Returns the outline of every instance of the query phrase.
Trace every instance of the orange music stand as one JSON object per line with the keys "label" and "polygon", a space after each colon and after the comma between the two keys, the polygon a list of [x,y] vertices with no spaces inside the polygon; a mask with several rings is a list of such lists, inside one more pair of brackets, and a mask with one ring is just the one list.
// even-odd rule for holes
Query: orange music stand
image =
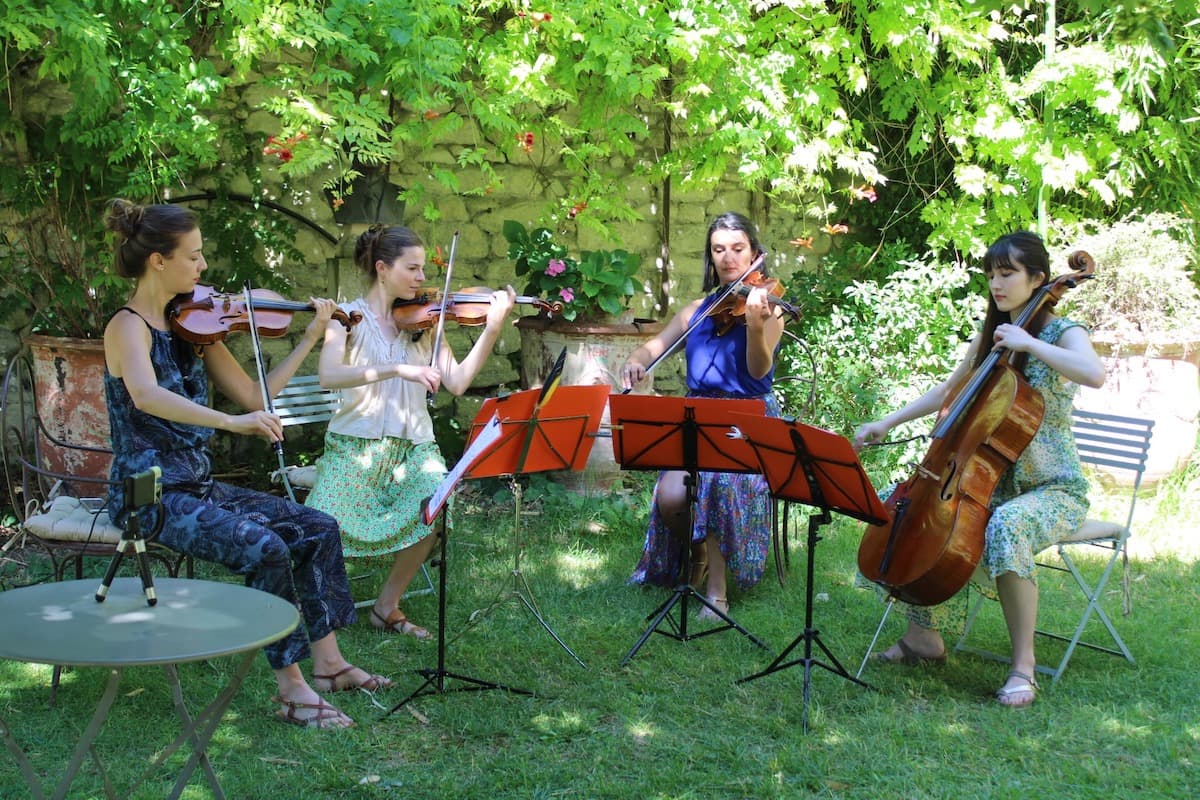
{"label": "orange music stand", "polygon": [[[820,540],[819,528],[831,521],[830,511],[834,511],[871,524],[885,524],[888,514],[860,463],[851,443],[840,435],[788,419],[734,414],[733,423],[755,452],[774,497],[813,506],[816,510],[809,518],[807,549],[807,575],[804,631],[763,670],[736,681],[743,683],[798,664],[804,664],[802,726],[807,731],[812,667],[818,666],[866,688],[868,684],[851,675],[826,646],[813,626],[814,560],[816,545]],[[784,662],[788,655],[801,641],[805,644],[803,657]],[[833,665],[813,657],[814,642]]]}
{"label": "orange music stand", "polygon": [[[759,399],[731,399],[614,394],[609,399],[610,417],[612,421],[614,456],[623,469],[684,470],[689,532],[693,526],[698,471],[760,473],[757,457],[746,441],[729,437],[733,415],[766,415],[765,403]],[[622,665],[630,661],[654,631],[682,642],[734,628],[764,650],[767,646],[689,584],[691,536],[682,546],[682,575],[670,597],[646,618],[650,624],[623,660]],[[720,618],[724,624],[695,633],[688,633],[688,598],[693,598]],[[678,622],[669,615],[676,605],[680,608]],[[665,620],[671,630],[664,631],[659,628]]]}
{"label": "orange music stand", "polygon": [[431,525],[440,518],[438,533],[440,551],[436,562],[439,566],[437,668],[416,670],[427,679],[413,692],[390,709],[389,715],[417,697],[429,693],[443,693],[447,691],[446,678],[452,678],[467,684],[456,688],[462,691],[492,689],[501,689],[518,694],[531,695],[529,691],[475,678],[446,670],[446,589],[448,566],[446,546],[447,538],[447,515],[443,512],[450,496],[468,468],[484,456],[497,441],[500,427],[498,418],[493,417],[487,423],[486,430],[471,443],[431,496],[421,503],[421,517],[427,525]]}
{"label": "orange music stand", "polygon": [[[427,678],[423,684],[389,711],[389,715],[422,694],[446,692],[445,678],[453,678],[467,685],[455,688],[462,691],[497,689],[530,696],[532,692],[447,671],[445,664],[446,643],[445,626],[447,560],[445,500],[459,479],[509,476],[515,499],[513,590],[506,596],[517,596],[547,631],[582,666],[587,667],[546,622],[536,606],[520,568],[521,474],[556,469],[580,469],[586,462],[610,388],[606,386],[557,387],[548,384],[549,388],[524,391],[486,400],[473,421],[464,458],[470,458],[469,464],[458,463],[446,478],[451,485],[442,487],[423,503],[422,514],[428,524],[440,515],[438,668],[417,670]],[[507,598],[503,591],[481,615],[473,615],[468,629]],[[472,454],[477,438],[486,431],[491,441],[482,452]],[[500,427],[498,436],[493,429],[497,422]]]}
{"label": "orange music stand", "polygon": [[500,439],[467,471],[466,478],[507,476],[514,500],[512,588],[501,591],[489,606],[473,615],[468,629],[493,611],[507,599],[517,599],[564,650],[585,669],[586,664],[549,625],[537,605],[520,565],[521,551],[523,475],[554,470],[582,470],[595,440],[610,389],[607,385],[551,386],[548,390],[532,389],[486,400],[472,424],[469,441],[473,441],[494,414],[501,420]]}

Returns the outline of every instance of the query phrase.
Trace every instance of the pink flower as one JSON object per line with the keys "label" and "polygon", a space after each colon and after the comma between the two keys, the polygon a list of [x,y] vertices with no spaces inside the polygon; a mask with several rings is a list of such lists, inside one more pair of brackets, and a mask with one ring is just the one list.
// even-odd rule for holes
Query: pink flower
{"label": "pink flower", "polygon": [[567,287],[560,290],[559,294],[563,301],[567,303],[573,302],[575,298],[572,288]]}
{"label": "pink flower", "polygon": [[553,277],[563,273],[567,269],[564,261],[560,259],[550,259],[544,273],[548,276]]}

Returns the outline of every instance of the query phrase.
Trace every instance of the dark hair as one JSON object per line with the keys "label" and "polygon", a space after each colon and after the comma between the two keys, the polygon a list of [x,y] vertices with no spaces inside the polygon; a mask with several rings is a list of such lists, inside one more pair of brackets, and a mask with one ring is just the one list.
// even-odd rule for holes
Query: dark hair
{"label": "dark hair", "polygon": [[123,199],[113,199],[108,204],[104,220],[105,227],[121,237],[116,246],[115,265],[117,274],[123,277],[137,279],[144,275],[148,258],[153,252],[167,255],[175,250],[181,237],[199,227],[198,219],[194,212],[183,207],[169,204],[139,205]]}
{"label": "dark hair", "polygon": [[[1041,285],[1050,281],[1049,254],[1042,240],[1037,234],[1027,231],[1016,231],[1000,237],[989,248],[983,257],[983,267],[985,274],[989,275],[998,269],[1005,268],[1019,270],[1033,276],[1042,275]],[[991,350],[989,344],[995,331],[1000,324],[1013,322],[1009,314],[1000,312],[989,292],[987,311],[980,335],[980,347],[973,366],[980,366]],[[1032,336],[1036,337],[1053,316],[1050,307],[1042,306],[1025,327]],[[1010,360],[1013,367],[1023,372],[1029,354],[1016,352]]]}
{"label": "dark hair", "polygon": [[421,238],[409,228],[397,225],[389,226],[375,224],[357,237],[354,254],[354,262],[366,275],[370,280],[375,278],[375,263],[381,260],[388,264],[393,263],[408,247],[424,247]]}
{"label": "dark hair", "polygon": [[[720,283],[718,278],[711,254],[711,240],[714,232],[721,230],[741,231],[745,233],[752,248],[754,258],[765,252],[758,238],[754,224],[744,216],[735,212],[725,212],[715,217],[708,229],[703,255],[704,278],[703,285],[703,291],[707,292],[715,288]],[[759,270],[764,276],[768,274],[765,261]]]}

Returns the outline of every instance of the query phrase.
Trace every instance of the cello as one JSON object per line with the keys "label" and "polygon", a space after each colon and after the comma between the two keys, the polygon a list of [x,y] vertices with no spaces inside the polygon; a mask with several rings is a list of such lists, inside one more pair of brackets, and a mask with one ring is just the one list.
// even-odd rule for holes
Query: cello
{"label": "cello", "polygon": [[[965,586],[981,559],[993,492],[1004,472],[1015,462],[1037,433],[1044,413],[1043,397],[1010,362],[1011,351],[1002,348],[991,351],[942,409],[931,435],[933,444],[913,475],[895,489],[885,503],[890,516],[887,524],[868,526],[858,549],[858,569],[867,578],[888,590],[890,595],[909,604],[925,606],[941,603]],[[1067,258],[1072,271],[1041,286],[1012,324],[1025,329],[1043,308],[1055,306],[1065,291],[1094,275],[1095,263],[1087,252],[1076,251]]]}

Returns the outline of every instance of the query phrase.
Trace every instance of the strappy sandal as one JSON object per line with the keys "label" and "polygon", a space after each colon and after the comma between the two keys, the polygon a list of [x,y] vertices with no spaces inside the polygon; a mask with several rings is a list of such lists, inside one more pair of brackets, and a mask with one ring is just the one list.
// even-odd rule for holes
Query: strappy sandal
{"label": "strappy sandal", "polygon": [[[276,695],[271,701],[287,707],[286,712],[282,709],[276,711],[276,718],[283,723],[294,725],[304,728],[314,728],[319,729],[352,727],[356,724],[337,708],[319,699],[317,703],[306,703],[286,700]],[[315,710],[316,714],[306,717],[296,716],[297,709]],[[339,719],[348,721],[349,725],[338,725],[326,724]]]}
{"label": "strappy sandal", "polygon": [[[698,619],[724,621],[719,615],[706,605],[702,605],[697,614]],[[708,600],[722,612],[727,614],[729,607],[728,599],[724,597],[709,597]]]}
{"label": "strappy sandal", "polygon": [[[1018,670],[1013,670],[1008,673],[1005,683],[1010,679],[1017,678],[1024,682],[1011,687],[1003,686],[995,693],[998,704],[1010,708],[1025,708],[1030,706],[1035,702],[1038,686],[1035,679],[1031,676]],[[1029,694],[1028,701],[1006,702],[1006,699],[1018,694]]]}
{"label": "strappy sandal", "polygon": [[420,641],[431,639],[431,633],[426,629],[409,621],[404,613],[398,608],[391,611],[386,618],[380,615],[373,606],[370,612],[372,626],[378,630],[392,632],[410,636]]}
{"label": "strappy sandal", "polygon": [[902,637],[897,642],[901,652],[899,656],[889,656],[884,652],[880,652],[875,655],[875,660],[884,664],[895,664],[907,666],[918,666],[939,665],[946,664],[947,656],[945,652],[937,656],[928,656],[919,654],[908,645]]}
{"label": "strappy sandal", "polygon": [[330,675],[313,673],[313,681],[324,681],[329,682],[327,686],[318,685],[314,687],[321,693],[350,691],[360,689],[371,692],[392,686],[394,682],[382,675],[368,674],[367,678],[357,683],[352,681],[339,685],[336,679],[356,669],[354,665],[349,665],[337,672]]}

